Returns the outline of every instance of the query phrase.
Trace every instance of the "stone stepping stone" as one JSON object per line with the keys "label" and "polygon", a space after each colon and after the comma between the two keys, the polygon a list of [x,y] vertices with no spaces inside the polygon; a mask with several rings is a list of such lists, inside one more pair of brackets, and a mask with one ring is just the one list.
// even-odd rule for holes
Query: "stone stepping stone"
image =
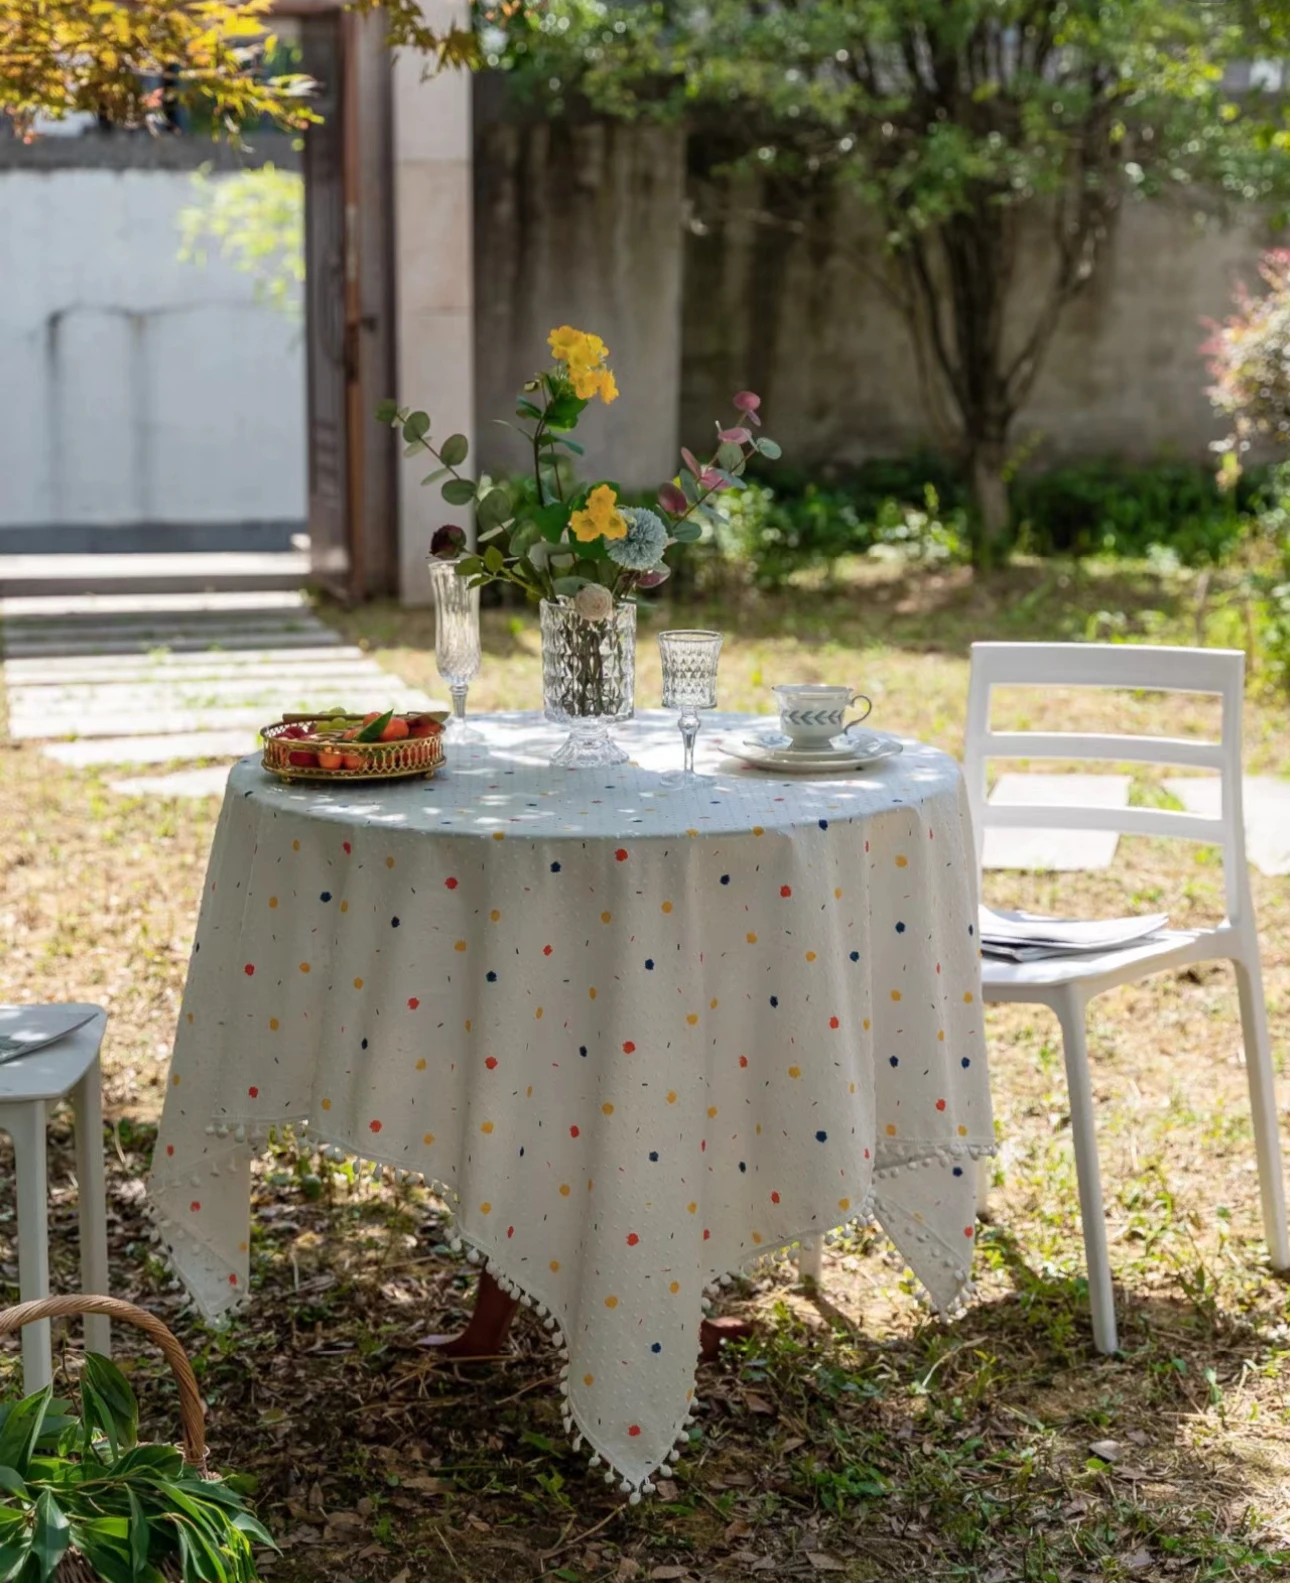
{"label": "stone stepping stone", "polygon": [[110,738],[91,738],[43,744],[41,755],[71,767],[80,768],[104,765],[129,766],[211,758],[235,759],[257,750],[259,734],[254,730],[195,732]]}
{"label": "stone stepping stone", "polygon": [[212,796],[222,797],[231,768],[226,764],[201,768],[186,769],[166,775],[133,777],[109,782],[109,789],[122,795],[139,796],[146,795],[173,798],[204,798]]}
{"label": "stone stepping stone", "polygon": [[[984,869],[1075,872],[1110,868],[1120,839],[1116,832],[1037,829],[986,829],[983,847]],[[1127,808],[1132,777],[1123,775],[1006,773],[1000,776],[988,799],[995,806],[1039,805]]]}
{"label": "stone stepping stone", "polygon": [[[172,677],[264,675],[279,676],[320,673],[353,667],[366,669],[377,665],[362,649],[348,645],[336,647],[218,651],[168,652],[160,654],[125,654],[112,657],[111,676],[123,682],[133,680],[153,681]],[[4,670],[11,684],[36,685],[48,683],[71,684],[101,681],[105,670],[99,656],[79,656],[9,659]]]}
{"label": "stone stepping stone", "polygon": [[[1245,776],[1243,782],[1243,802],[1247,859],[1263,874],[1272,877],[1290,874],[1290,780],[1266,776]],[[1171,777],[1164,782],[1165,788],[1182,802],[1186,811],[1208,817],[1218,817],[1221,812],[1221,779],[1217,776]]]}

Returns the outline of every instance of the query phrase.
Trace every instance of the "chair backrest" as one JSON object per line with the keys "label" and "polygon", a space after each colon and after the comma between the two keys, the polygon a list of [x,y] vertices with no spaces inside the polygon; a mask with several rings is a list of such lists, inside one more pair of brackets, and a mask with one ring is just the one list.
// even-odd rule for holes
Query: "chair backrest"
{"label": "chair backrest", "polygon": [[[1245,655],[1242,651],[1153,646],[1070,643],[977,643],[972,646],[964,767],[980,863],[986,828],[1015,828],[1113,831],[1122,834],[1174,837],[1214,844],[1223,852],[1228,922],[1246,922],[1252,915],[1244,843],[1242,792],[1242,715]],[[987,761],[992,758],[1161,764],[1217,770],[1221,778],[1221,804],[1217,817],[1156,808],[989,804],[987,800]],[[1222,699],[1220,740],[1075,732],[995,731],[990,723],[993,690],[997,687],[1108,688],[1218,695]]]}

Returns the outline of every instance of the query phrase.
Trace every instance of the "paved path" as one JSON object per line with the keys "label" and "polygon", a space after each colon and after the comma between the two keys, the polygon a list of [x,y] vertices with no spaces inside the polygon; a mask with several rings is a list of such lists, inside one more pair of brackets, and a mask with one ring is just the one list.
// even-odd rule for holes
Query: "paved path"
{"label": "paved path", "polygon": [[[320,621],[297,590],[221,593],[121,594],[0,599],[0,630],[10,738],[40,741],[44,753],[71,765],[142,765],[208,758],[227,761],[256,749],[258,727],[286,711],[338,706],[425,708],[433,701],[403,683]],[[204,796],[223,783],[214,774],[185,771],[174,777],[150,777],[129,789]]]}

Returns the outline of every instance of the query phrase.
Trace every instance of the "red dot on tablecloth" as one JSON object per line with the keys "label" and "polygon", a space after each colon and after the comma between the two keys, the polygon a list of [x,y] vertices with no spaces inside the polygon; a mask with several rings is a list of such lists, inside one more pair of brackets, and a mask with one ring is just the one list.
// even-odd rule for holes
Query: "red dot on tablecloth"
{"label": "red dot on tablecloth", "polygon": [[778,1204],[780,1201],[780,1195],[778,1191],[772,1191],[771,1195],[770,1195],[772,1203]]}
{"label": "red dot on tablecloth", "polygon": [[710,1229],[705,1228],[703,1232],[703,1240],[709,1240],[710,1236]]}
{"label": "red dot on tablecloth", "polygon": [[864,844],[864,849],[866,853],[870,851],[870,844],[867,839]]}
{"label": "red dot on tablecloth", "polygon": [[348,854],[352,851],[351,843],[347,841],[342,843],[344,851]]}
{"label": "red dot on tablecloth", "polygon": [[628,1432],[629,1436],[635,1437],[641,1434],[640,1426],[634,1424],[629,1427]]}
{"label": "red dot on tablecloth", "polygon": [[507,1231],[507,1235],[508,1239],[513,1237],[514,1233],[514,1226],[508,1226]]}
{"label": "red dot on tablecloth", "polygon": [[864,1150],[864,1158],[869,1160],[870,1156],[870,1150],[866,1147]]}
{"label": "red dot on tablecloth", "polygon": [[580,1128],[575,1124],[570,1126],[570,1137],[577,1138],[580,1134]]}
{"label": "red dot on tablecloth", "polygon": [[634,1233],[628,1233],[626,1240],[628,1246],[636,1246],[640,1241],[638,1234]]}
{"label": "red dot on tablecloth", "polygon": [[706,1140],[701,1140],[700,1148],[702,1152],[706,1151]]}
{"label": "red dot on tablecloth", "polygon": [[964,1236],[971,1239],[974,1235],[974,1229],[971,1225],[964,1228]]}
{"label": "red dot on tablecloth", "polygon": [[829,1025],[831,1029],[836,1030],[840,1025],[839,1020],[837,1016],[832,1016],[829,1021]]}
{"label": "red dot on tablecloth", "polygon": [[792,893],[791,886],[785,884],[780,887],[780,893],[781,897],[786,898],[790,897]]}
{"label": "red dot on tablecloth", "polygon": [[409,1009],[416,1010],[419,1006],[420,1003],[418,998],[414,996],[409,998],[407,1004]]}
{"label": "red dot on tablecloth", "polygon": [[628,858],[628,850],[621,848],[615,850],[615,857],[618,862],[625,862]]}
{"label": "red dot on tablecloth", "polygon": [[748,1059],[746,1055],[741,1055],[739,1058],[739,1064],[741,1068],[746,1068],[748,1065]]}
{"label": "red dot on tablecloth", "polygon": [[238,1283],[238,1276],[234,1273],[230,1273],[228,1279],[229,1285],[236,1286]]}
{"label": "red dot on tablecloth", "polygon": [[369,1129],[374,1133],[379,1133],[382,1129],[383,1123],[379,1120],[372,1120],[369,1124]]}
{"label": "red dot on tablecloth", "polygon": [[168,1144],[166,1147],[166,1153],[168,1157],[172,1157],[174,1155],[175,1149],[173,1144]]}
{"label": "red dot on tablecloth", "polygon": [[543,947],[543,953],[546,957],[552,954],[553,948],[549,943]]}
{"label": "red dot on tablecloth", "polygon": [[459,881],[454,877],[450,877],[445,880],[445,887],[452,890],[458,887]]}
{"label": "red dot on tablecloth", "polygon": [[190,1212],[199,1212],[201,1208],[201,1202],[195,1200],[190,1203]]}
{"label": "red dot on tablecloth", "polygon": [[936,1101],[936,1109],[939,1111],[944,1111],[946,1107],[946,1099],[941,1098]]}
{"label": "red dot on tablecloth", "polygon": [[253,976],[255,971],[254,964],[248,963],[244,966],[244,971],[247,976]]}
{"label": "red dot on tablecloth", "polygon": [[491,1070],[495,1069],[498,1063],[496,1058],[489,1056],[485,1061],[485,1065],[487,1069]]}
{"label": "red dot on tablecloth", "polygon": [[253,1085],[248,1088],[248,1094],[250,1098],[254,1099],[258,1097],[259,1092],[258,1087]]}
{"label": "red dot on tablecloth", "polygon": [[622,1050],[623,1048],[624,1053],[630,1054],[635,1052],[636,1047],[633,1041],[628,1040],[623,1043]]}

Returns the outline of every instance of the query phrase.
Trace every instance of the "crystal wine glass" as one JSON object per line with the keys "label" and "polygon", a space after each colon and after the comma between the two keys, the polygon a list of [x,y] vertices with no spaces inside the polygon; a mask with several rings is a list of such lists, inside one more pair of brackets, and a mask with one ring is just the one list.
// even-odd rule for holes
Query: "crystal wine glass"
{"label": "crystal wine glass", "polygon": [[443,733],[447,744],[480,742],[481,734],[466,724],[466,702],[469,684],[479,673],[481,666],[479,611],[480,590],[458,575],[456,561],[432,557],[427,562],[434,595],[436,616],[436,664],[440,676],[448,686],[452,701],[452,716]]}
{"label": "crystal wine glass", "polygon": [[699,710],[715,708],[717,702],[716,687],[718,661],[723,639],[720,633],[703,630],[670,630],[658,635],[663,675],[663,706],[679,710],[678,725],[684,742],[684,769],[679,772],[670,772],[662,778],[667,785],[686,785],[701,779],[694,771],[695,740],[700,726]]}

